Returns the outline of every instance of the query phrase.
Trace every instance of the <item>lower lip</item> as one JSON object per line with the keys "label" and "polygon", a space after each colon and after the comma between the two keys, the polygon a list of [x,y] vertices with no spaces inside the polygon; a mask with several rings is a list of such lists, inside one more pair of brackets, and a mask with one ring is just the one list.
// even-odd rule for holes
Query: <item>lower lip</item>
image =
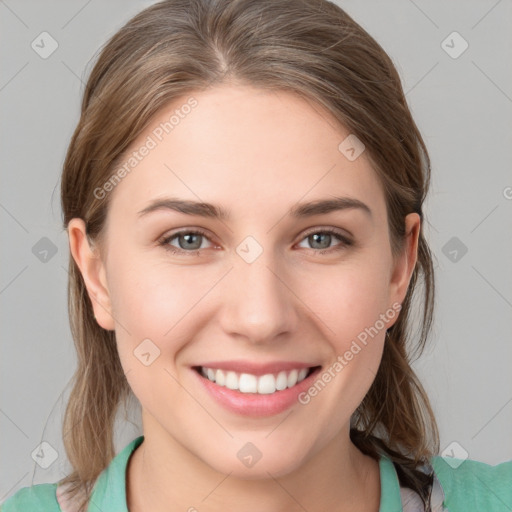
{"label": "lower lip", "polygon": [[278,414],[286,410],[298,401],[298,395],[309,388],[321,369],[319,366],[306,378],[291,388],[275,392],[271,394],[243,393],[237,390],[232,390],[224,386],[220,386],[203,376],[193,368],[192,370],[209,394],[222,406],[235,413],[247,416],[256,417],[265,417]]}

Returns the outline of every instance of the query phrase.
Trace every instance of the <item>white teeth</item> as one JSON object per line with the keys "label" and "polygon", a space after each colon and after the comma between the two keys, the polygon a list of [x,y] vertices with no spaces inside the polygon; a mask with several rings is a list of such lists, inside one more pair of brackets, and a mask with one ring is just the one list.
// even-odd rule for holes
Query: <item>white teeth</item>
{"label": "white teeth", "polygon": [[225,384],[225,375],[223,371],[219,369],[217,369],[215,373],[215,380],[219,385],[224,386]]}
{"label": "white teeth", "polygon": [[288,375],[287,385],[290,387],[294,386],[297,382],[298,374],[298,370],[292,370]]}
{"label": "white teeth", "polygon": [[258,379],[258,383],[257,392],[260,394],[270,394],[276,392],[276,381],[275,377],[271,374],[267,374],[262,376]]}
{"label": "white teeth", "polygon": [[304,369],[299,370],[298,375],[298,382],[302,381],[306,376],[308,372],[308,369],[306,368],[302,368]]}
{"label": "white teeth", "polygon": [[257,393],[258,378],[253,375],[244,373],[240,375],[239,382],[239,391],[243,393]]}
{"label": "white teeth", "polygon": [[276,386],[275,386],[277,390],[283,390],[287,388],[287,379],[288,381],[287,375],[285,371],[281,371],[278,375],[276,381]]}
{"label": "white teeth", "polygon": [[305,379],[309,369],[305,368],[299,370],[295,369],[288,372],[282,371],[276,375],[272,374],[267,374],[260,376],[244,373],[239,374],[233,371],[225,371],[218,369],[214,369],[201,367],[201,374],[218,385],[234,390],[238,390],[243,393],[271,394],[294,386],[298,383]]}
{"label": "white teeth", "polygon": [[237,375],[235,372],[229,371],[227,373],[225,385],[228,388],[233,390],[237,390],[239,387],[239,380]]}

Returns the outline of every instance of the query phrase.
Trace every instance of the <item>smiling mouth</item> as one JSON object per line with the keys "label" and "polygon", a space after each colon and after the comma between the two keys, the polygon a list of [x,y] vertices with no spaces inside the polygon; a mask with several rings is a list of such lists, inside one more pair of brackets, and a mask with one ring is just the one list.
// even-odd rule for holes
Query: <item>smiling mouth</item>
{"label": "smiling mouth", "polygon": [[193,369],[204,378],[222,387],[244,393],[260,394],[265,395],[277,393],[286,389],[292,388],[314,373],[320,370],[321,366],[315,366],[307,368],[294,369],[261,375],[257,375],[200,366],[194,366]]}

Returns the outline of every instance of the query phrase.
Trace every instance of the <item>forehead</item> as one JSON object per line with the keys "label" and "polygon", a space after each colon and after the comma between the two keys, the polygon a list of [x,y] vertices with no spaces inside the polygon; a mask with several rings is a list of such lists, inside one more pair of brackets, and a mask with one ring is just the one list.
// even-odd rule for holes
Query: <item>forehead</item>
{"label": "forehead", "polygon": [[219,204],[239,215],[261,215],[262,207],[272,209],[272,205],[281,205],[281,211],[272,212],[278,214],[300,201],[310,201],[330,195],[349,196],[370,202],[377,212],[385,207],[383,194],[377,176],[364,152],[354,160],[349,160],[340,149],[340,144],[351,134],[319,105],[308,101],[291,92],[262,90],[247,86],[222,86],[209,90],[188,94],[172,102],[156,114],[146,130],[132,143],[120,165],[129,170],[110,194],[112,215],[121,214],[136,221],[136,213],[145,208],[150,200],[168,196]]}

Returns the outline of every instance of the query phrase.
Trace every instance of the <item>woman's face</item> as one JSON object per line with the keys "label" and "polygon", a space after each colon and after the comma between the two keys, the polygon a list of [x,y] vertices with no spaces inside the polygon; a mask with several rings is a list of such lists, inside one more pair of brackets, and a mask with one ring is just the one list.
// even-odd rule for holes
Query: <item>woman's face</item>
{"label": "woman's face", "polygon": [[[415,263],[419,218],[415,213],[406,218],[407,241],[402,258],[392,259],[384,193],[363,149],[319,107],[287,92],[267,92],[253,88],[224,86],[186,96],[159,113],[127,153],[132,166],[116,186],[106,185],[97,195],[110,202],[102,260],[95,260],[78,234],[81,221],[73,220],[69,228],[72,252],[83,272],[99,325],[115,331],[121,362],[131,388],[142,405],[145,435],[172,442],[219,472],[251,478],[283,475],[337,445],[347,445],[350,418],[373,382],[381,359],[386,329],[395,322]],[[202,375],[201,367],[220,382],[214,383]]]}

